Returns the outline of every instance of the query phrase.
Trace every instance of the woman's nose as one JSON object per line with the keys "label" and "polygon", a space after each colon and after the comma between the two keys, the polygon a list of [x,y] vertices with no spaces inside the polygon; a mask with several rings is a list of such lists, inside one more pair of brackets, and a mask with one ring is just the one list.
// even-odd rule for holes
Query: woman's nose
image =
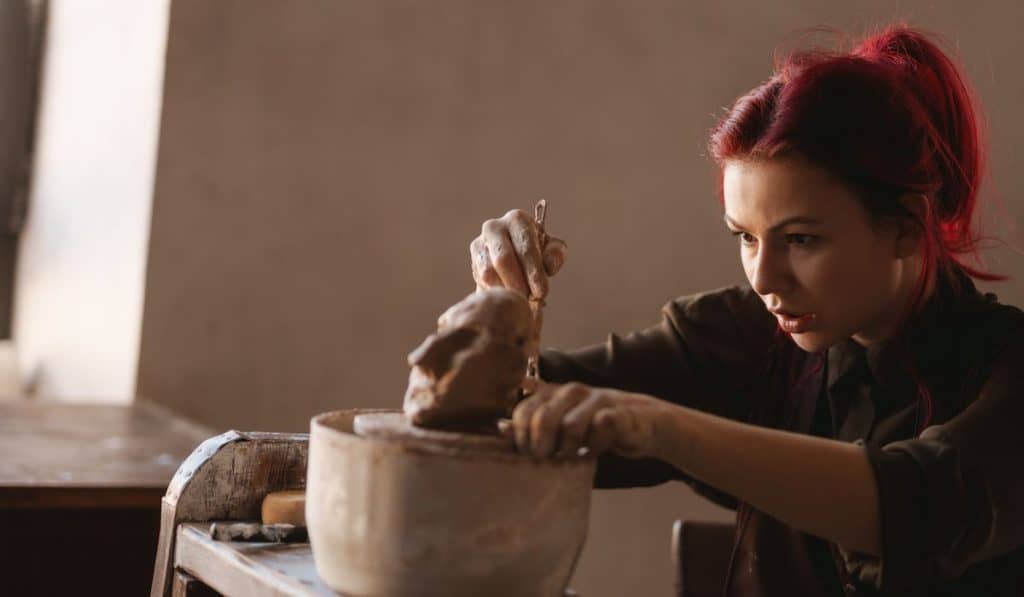
{"label": "woman's nose", "polygon": [[760,295],[778,294],[786,291],[791,278],[784,255],[763,245],[759,249],[758,254],[749,262],[748,275],[748,280],[753,290]]}

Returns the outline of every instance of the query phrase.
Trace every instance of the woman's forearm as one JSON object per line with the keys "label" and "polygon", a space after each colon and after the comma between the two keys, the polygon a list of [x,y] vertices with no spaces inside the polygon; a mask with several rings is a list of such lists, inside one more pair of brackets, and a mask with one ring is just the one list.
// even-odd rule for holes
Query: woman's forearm
{"label": "woman's forearm", "polygon": [[661,428],[665,435],[657,442],[662,448],[659,457],[696,478],[743,501],[799,530],[833,541],[851,550],[876,555],[880,553],[879,504],[876,481],[864,448],[853,444],[741,423],[684,407],[675,407]]}

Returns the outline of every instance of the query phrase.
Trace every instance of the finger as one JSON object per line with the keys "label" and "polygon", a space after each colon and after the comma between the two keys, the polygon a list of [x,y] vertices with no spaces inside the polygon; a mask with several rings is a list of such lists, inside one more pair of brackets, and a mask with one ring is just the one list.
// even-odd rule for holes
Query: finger
{"label": "finger", "polygon": [[585,398],[589,389],[581,384],[571,383],[558,388],[551,397],[532,413],[530,421],[530,437],[531,451],[535,456],[543,458],[552,455],[556,446],[563,416]]}
{"label": "finger", "polygon": [[485,243],[479,237],[470,244],[470,252],[473,275],[478,291],[497,286],[501,286],[501,280],[497,273],[491,265],[491,260],[489,251]]}
{"label": "finger", "polygon": [[545,273],[549,276],[553,276],[557,274],[566,261],[568,250],[567,244],[563,240],[549,236],[543,252],[543,261]]}
{"label": "finger", "polygon": [[484,224],[483,235],[483,240],[489,252],[490,264],[497,273],[501,280],[501,285],[520,293],[524,296],[528,296],[529,289],[523,273],[523,268],[512,242],[504,225],[496,220],[490,220]]}
{"label": "finger", "polygon": [[537,387],[532,395],[519,403],[513,410],[512,417],[515,443],[518,450],[524,453],[529,452],[530,442],[530,421],[534,412],[547,398],[551,390],[551,386],[541,383]]}
{"label": "finger", "polygon": [[470,262],[473,279],[479,288],[481,285],[481,271],[489,260],[486,253],[484,251],[485,247],[482,243],[480,236],[471,241],[469,246]]}
{"label": "finger", "polygon": [[602,453],[609,450],[615,445],[618,433],[618,413],[612,408],[605,407],[598,410],[594,415],[588,432],[587,441],[587,446],[596,453]]}
{"label": "finger", "polygon": [[537,224],[521,210],[514,210],[505,215],[508,222],[508,229],[510,237],[525,271],[527,280],[532,296],[539,298],[546,298],[548,290],[548,281],[543,266]]}
{"label": "finger", "polygon": [[608,405],[607,396],[602,392],[594,392],[574,407],[563,417],[560,435],[561,439],[559,451],[568,454],[574,453],[581,447],[588,446],[588,437],[593,418],[596,412]]}

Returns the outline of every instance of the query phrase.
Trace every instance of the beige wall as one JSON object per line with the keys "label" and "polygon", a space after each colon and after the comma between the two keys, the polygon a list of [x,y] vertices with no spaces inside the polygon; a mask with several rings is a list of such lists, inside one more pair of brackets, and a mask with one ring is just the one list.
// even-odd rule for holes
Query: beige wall
{"label": "beige wall", "polygon": [[[655,321],[662,303],[676,295],[741,281],[735,246],[720,224],[709,163],[702,157],[703,137],[721,107],[768,75],[774,44],[795,28],[823,24],[858,28],[896,13],[948,34],[960,47],[992,116],[993,176],[1011,223],[1024,213],[1015,149],[1023,136],[1020,107],[1024,90],[1017,26],[1024,12],[1016,3],[901,2],[897,4],[801,1],[774,8],[763,2],[509,2],[468,0],[433,2],[277,2],[176,0],[172,5],[164,103],[139,370],[139,393],[219,428],[301,430],[317,411],[354,406],[399,406],[406,379],[405,355],[429,332],[438,313],[472,289],[466,247],[483,220],[544,197],[550,201],[549,230],[570,242],[570,262],[555,282],[546,316],[545,345],[569,347],[601,340],[607,331],[626,331]],[[573,585],[585,595],[669,595],[668,528],[673,517],[710,514],[680,486],[596,494],[591,537]],[[1024,269],[1021,258],[1003,251],[1002,270],[1018,276]],[[1003,298],[1021,303],[1024,285],[1008,284]]]}

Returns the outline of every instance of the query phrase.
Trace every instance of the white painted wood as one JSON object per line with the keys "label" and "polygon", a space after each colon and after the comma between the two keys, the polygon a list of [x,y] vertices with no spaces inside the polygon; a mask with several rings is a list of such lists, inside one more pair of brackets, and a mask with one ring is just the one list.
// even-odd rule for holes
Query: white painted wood
{"label": "white painted wood", "polygon": [[256,520],[260,518],[262,500],[268,492],[284,489],[300,489],[305,487],[308,434],[297,434],[230,431],[208,439],[198,446],[182,464],[171,481],[162,502],[160,535],[151,590],[151,597],[170,595],[178,524],[185,522],[205,522],[213,520]]}
{"label": "white painted wood", "polygon": [[175,564],[208,586],[227,596],[264,597],[300,597],[323,595],[338,596],[319,579],[314,568],[310,544],[247,543],[215,541],[209,537],[209,523],[186,523],[178,526]]}

